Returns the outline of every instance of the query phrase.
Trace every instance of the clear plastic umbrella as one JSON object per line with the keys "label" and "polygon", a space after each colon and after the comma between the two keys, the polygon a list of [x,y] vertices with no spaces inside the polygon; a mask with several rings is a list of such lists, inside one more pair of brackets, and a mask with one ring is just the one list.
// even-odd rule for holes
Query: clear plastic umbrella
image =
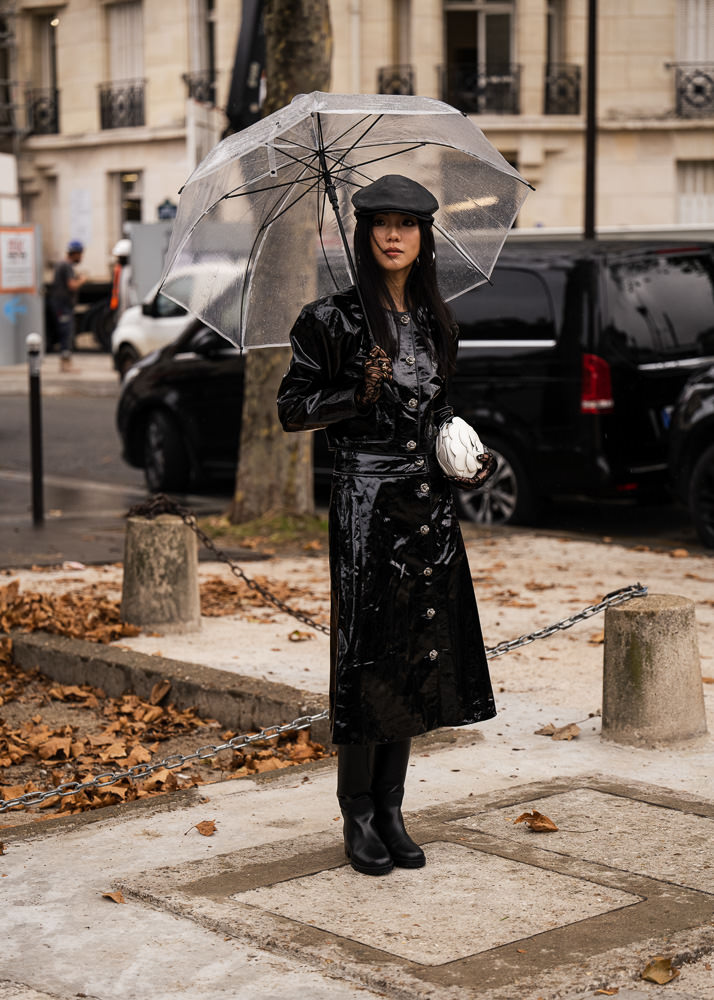
{"label": "clear plastic umbrella", "polygon": [[294,98],[290,105],[219,143],[199,165],[182,189],[162,280],[162,291],[242,349],[287,345],[290,325],[281,318],[296,315],[302,304],[355,282],[350,250],[354,221],[351,194],[385,174],[402,173],[423,184],[440,201],[434,224],[440,290],[446,301],[488,279],[505,240],[530,187],[469,118],[445,103],[415,96],[343,95],[316,92]]}

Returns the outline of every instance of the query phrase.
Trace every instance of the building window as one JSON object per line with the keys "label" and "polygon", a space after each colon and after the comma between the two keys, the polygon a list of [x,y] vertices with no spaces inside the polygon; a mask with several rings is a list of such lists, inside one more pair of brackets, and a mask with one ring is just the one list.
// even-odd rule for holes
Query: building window
{"label": "building window", "polygon": [[110,227],[112,234],[112,239],[116,240],[127,233],[127,223],[142,221],[143,213],[143,175],[141,171],[127,171],[108,174],[111,214]]}
{"label": "building window", "polygon": [[188,90],[188,96],[202,103],[216,104],[215,32],[215,11],[214,0],[190,0],[189,9],[189,71],[183,78]]}
{"label": "building window", "polygon": [[675,65],[675,94],[676,112],[679,117],[714,117],[714,0],[678,0],[677,15],[677,61]]}
{"label": "building window", "polygon": [[714,161],[703,160],[701,161],[678,161],[677,166],[677,191],[678,195],[677,212],[677,221],[682,224],[709,223],[714,219]]}
{"label": "building window", "polygon": [[100,109],[101,125],[103,129],[144,125],[144,75],[143,24],[141,0],[126,2],[110,4],[106,7],[109,81],[100,86]]}
{"label": "building window", "polygon": [[59,18],[55,12],[33,16],[32,23],[33,53],[33,79],[26,96],[28,128],[32,134],[54,134],[59,132],[59,95],[57,84],[56,36],[59,23]]}
{"label": "building window", "polygon": [[445,4],[446,60],[444,87],[444,99],[463,111],[474,113],[518,113],[519,72],[513,61],[514,4],[505,0],[474,0],[470,4],[448,0]]}

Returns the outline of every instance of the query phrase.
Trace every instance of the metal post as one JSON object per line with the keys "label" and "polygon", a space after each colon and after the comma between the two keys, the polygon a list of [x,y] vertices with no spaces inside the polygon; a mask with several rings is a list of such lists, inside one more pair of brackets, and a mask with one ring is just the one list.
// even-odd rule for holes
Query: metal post
{"label": "metal post", "polygon": [[30,423],[33,524],[40,525],[44,520],[42,442],[41,411],[40,375],[41,367],[41,351],[42,341],[40,335],[36,333],[30,333],[26,339],[26,345],[28,356],[29,374],[30,410]]}
{"label": "metal post", "polygon": [[588,0],[587,47],[587,91],[585,145],[584,215],[584,238],[595,239],[595,219],[596,151],[597,125],[596,121],[597,105],[597,0]]}

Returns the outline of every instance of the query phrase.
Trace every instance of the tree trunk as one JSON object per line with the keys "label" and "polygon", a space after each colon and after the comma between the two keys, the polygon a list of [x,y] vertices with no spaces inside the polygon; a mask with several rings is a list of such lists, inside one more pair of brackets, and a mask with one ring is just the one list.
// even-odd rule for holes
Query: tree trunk
{"label": "tree trunk", "polygon": [[[290,349],[254,349],[247,353],[238,469],[230,520],[237,523],[272,513],[314,514],[312,434],[285,434],[277,418],[276,399],[279,384],[290,360]],[[264,117],[288,103],[298,94],[328,89],[330,81],[331,37],[328,0],[265,0],[265,21],[267,93],[263,108]],[[287,331],[297,317],[303,302],[297,281],[292,316],[274,315],[274,321]],[[299,247],[300,233],[295,233],[295,245]]]}

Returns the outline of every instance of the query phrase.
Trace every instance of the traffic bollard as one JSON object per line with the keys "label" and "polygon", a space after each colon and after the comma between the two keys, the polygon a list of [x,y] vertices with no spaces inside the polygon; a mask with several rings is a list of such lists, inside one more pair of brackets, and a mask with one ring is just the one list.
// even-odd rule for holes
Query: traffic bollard
{"label": "traffic bollard", "polygon": [[38,526],[44,522],[42,433],[40,380],[42,339],[38,333],[31,333],[26,338],[26,346],[28,355],[29,375],[30,417],[31,469],[33,523]]}

